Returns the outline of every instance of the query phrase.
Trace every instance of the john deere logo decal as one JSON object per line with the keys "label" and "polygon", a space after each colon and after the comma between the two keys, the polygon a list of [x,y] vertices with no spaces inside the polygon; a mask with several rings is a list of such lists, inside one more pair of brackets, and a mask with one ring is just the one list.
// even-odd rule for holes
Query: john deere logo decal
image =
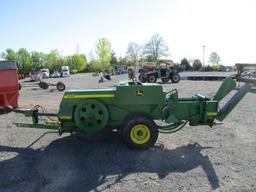
{"label": "john deere logo decal", "polygon": [[144,96],[144,91],[141,89],[140,89],[136,91],[136,95],[139,96]]}

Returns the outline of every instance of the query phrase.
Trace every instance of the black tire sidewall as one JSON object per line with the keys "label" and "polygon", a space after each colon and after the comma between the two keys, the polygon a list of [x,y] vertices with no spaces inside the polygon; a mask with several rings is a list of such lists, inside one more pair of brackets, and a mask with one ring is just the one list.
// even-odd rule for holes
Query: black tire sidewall
{"label": "black tire sidewall", "polygon": [[49,87],[49,85],[45,82],[41,81],[40,83],[39,81],[39,87],[43,89],[48,89]]}
{"label": "black tire sidewall", "polygon": [[[153,75],[149,75],[147,79],[149,83],[155,83],[157,80],[157,78]],[[150,81],[151,76],[152,77],[154,77],[154,81]]]}
{"label": "black tire sidewall", "polygon": [[140,82],[145,83],[146,81],[146,77],[145,79],[144,74],[140,74],[139,76],[139,80]]}
{"label": "black tire sidewall", "polygon": [[[130,118],[128,119],[125,124],[123,128],[122,133],[123,139],[126,145],[130,148],[137,150],[145,150],[152,146],[156,143],[158,136],[158,128],[156,124],[152,119],[150,116],[144,115],[137,115]],[[146,143],[142,144],[137,144],[133,142],[130,136],[130,133],[133,127],[138,124],[142,124],[147,126],[149,128],[150,132],[150,137],[148,141]]]}
{"label": "black tire sidewall", "polygon": [[[178,83],[180,81],[180,77],[179,74],[174,74],[171,79],[172,83]],[[177,77],[177,80],[173,78]]]}
{"label": "black tire sidewall", "polygon": [[[56,86],[58,91],[64,91],[65,89],[65,84],[61,82],[58,82]],[[63,86],[63,87],[62,88],[62,86]]]}

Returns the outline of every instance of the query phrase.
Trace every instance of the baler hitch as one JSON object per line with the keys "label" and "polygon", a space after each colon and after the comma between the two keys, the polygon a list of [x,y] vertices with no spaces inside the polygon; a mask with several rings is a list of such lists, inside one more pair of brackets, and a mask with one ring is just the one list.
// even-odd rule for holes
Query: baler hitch
{"label": "baler hitch", "polygon": [[31,117],[32,119],[32,124],[28,123],[13,123],[18,127],[24,127],[35,128],[50,129],[54,129],[58,130],[59,128],[59,122],[58,120],[54,120],[46,119],[48,120],[44,123],[39,123],[39,117],[56,117],[57,119],[57,114],[53,113],[41,112],[39,112],[39,109],[45,110],[44,108],[38,105],[34,107],[29,109],[15,109],[10,106],[7,106],[5,110],[9,112],[13,112],[23,114],[27,117]]}

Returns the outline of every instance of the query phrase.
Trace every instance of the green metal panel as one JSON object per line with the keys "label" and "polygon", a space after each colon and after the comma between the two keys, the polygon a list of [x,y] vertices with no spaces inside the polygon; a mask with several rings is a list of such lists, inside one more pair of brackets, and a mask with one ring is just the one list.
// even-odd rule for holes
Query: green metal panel
{"label": "green metal panel", "polygon": [[221,121],[223,121],[227,116],[241,100],[250,90],[252,88],[247,84],[245,84],[230,100],[226,103],[218,113],[217,119]]}
{"label": "green metal panel", "polygon": [[84,102],[89,99],[96,99],[103,103],[107,108],[110,121],[109,120],[108,126],[115,127],[122,124],[126,117],[131,114],[138,113],[145,113],[151,116],[155,119],[162,119],[160,108],[165,104],[165,91],[164,93],[161,85],[155,84],[133,85],[129,85],[130,81],[126,81],[119,84],[117,87],[104,89],[77,90],[71,90],[66,92],[63,97],[58,115],[59,118],[62,123],[63,127],[68,126],[74,126],[74,129],[79,130],[74,122],[75,118],[74,116],[74,112],[78,105]]}
{"label": "green metal panel", "polygon": [[180,120],[184,120],[188,119],[193,120],[194,118],[198,118],[198,117],[200,114],[200,105],[203,103],[191,100],[189,101],[180,101],[176,103],[171,104],[171,114],[173,114],[176,118]]}
{"label": "green metal panel", "polygon": [[225,97],[228,93],[234,89],[235,89],[236,85],[235,79],[234,81],[231,77],[229,77],[225,79],[224,80],[222,84],[213,98],[214,100],[218,100],[219,101]]}
{"label": "green metal panel", "polygon": [[112,100],[115,96],[115,88],[108,88],[104,89],[98,89],[78,90],[72,90],[66,91],[60,104],[60,107],[58,115],[59,119],[64,122],[67,121],[73,121],[74,118],[73,115],[75,107],[87,99],[98,99],[106,104],[110,104]]}
{"label": "green metal panel", "polygon": [[116,94],[113,102],[117,105],[144,105],[150,105],[154,104],[163,105],[165,102],[165,94],[163,91],[162,86],[161,86],[157,84],[145,84],[143,85],[123,86],[117,86],[116,90]]}

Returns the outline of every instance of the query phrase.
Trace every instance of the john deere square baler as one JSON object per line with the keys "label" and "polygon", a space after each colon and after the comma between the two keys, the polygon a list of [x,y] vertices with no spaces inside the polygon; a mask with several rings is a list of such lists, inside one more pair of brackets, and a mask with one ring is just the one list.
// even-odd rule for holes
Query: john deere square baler
{"label": "john deere square baler", "polygon": [[[116,87],[102,89],[72,90],[66,91],[61,102],[58,114],[39,112],[38,106],[27,110],[15,109],[11,110],[32,117],[32,123],[14,123],[19,127],[55,129],[61,134],[65,132],[73,132],[89,134],[95,134],[107,129],[120,131],[124,141],[128,146],[137,149],[146,149],[155,144],[159,132],[164,133],[173,133],[184,127],[187,122],[190,126],[205,125],[214,126],[216,121],[222,121],[226,117],[245,95],[250,90],[250,86],[246,84],[219,110],[219,102],[231,91],[236,87],[235,81],[230,78],[226,78],[213,98],[208,98],[198,93],[190,98],[179,98],[177,90],[175,89],[169,92],[163,91],[162,85],[156,84],[145,84],[135,81],[127,81],[119,83]],[[39,122],[40,116],[55,116],[57,121],[47,121],[43,123]]]}

